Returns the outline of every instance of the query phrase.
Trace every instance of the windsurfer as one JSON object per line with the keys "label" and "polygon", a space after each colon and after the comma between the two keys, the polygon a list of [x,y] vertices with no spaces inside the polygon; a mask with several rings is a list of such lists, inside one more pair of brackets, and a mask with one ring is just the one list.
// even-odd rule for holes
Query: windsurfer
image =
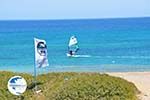
{"label": "windsurfer", "polygon": [[72,49],[71,51],[70,49],[69,53],[72,57],[73,54]]}

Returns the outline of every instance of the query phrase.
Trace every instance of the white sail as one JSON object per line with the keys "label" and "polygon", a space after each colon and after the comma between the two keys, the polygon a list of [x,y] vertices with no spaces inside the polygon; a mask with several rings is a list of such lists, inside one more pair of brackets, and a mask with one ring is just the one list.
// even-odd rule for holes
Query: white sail
{"label": "white sail", "polygon": [[76,37],[75,36],[71,36],[70,39],[69,43],[69,47],[77,44],[78,42]]}

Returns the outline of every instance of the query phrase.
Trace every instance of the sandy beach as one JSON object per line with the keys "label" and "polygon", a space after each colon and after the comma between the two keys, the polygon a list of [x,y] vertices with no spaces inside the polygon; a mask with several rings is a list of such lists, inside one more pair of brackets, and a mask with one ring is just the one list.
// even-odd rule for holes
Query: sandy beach
{"label": "sandy beach", "polygon": [[140,94],[139,96],[138,94],[139,99],[142,100],[150,100],[150,72],[116,72],[112,73],[106,73],[113,76],[120,77],[129,81],[130,82],[134,83],[135,85],[141,93]]}

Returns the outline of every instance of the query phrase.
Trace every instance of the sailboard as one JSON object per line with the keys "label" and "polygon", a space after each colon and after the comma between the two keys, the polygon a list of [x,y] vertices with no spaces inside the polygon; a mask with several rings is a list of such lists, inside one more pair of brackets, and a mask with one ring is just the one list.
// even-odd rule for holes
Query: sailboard
{"label": "sailboard", "polygon": [[70,57],[74,57],[78,51],[79,49],[78,40],[77,42],[77,37],[75,36],[71,36],[69,42],[68,47],[68,51],[67,56]]}

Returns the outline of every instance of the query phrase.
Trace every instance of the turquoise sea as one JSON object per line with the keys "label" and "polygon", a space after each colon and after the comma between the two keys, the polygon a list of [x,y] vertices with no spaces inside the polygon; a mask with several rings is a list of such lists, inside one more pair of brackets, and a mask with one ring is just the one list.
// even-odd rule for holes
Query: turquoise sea
{"label": "turquoise sea", "polygon": [[[33,39],[34,37],[46,40],[48,49],[48,58],[50,66],[38,70],[42,72],[57,71],[94,71],[98,72],[113,71],[150,71],[150,18],[121,18],[119,19],[101,19],[67,20],[26,20],[0,21],[0,70],[6,70],[20,72],[27,72],[32,73],[34,64],[34,44]],[[73,34],[78,38],[80,50],[79,49],[78,55],[90,55],[90,57],[86,57],[68,58],[66,55],[67,52],[69,39]]]}

